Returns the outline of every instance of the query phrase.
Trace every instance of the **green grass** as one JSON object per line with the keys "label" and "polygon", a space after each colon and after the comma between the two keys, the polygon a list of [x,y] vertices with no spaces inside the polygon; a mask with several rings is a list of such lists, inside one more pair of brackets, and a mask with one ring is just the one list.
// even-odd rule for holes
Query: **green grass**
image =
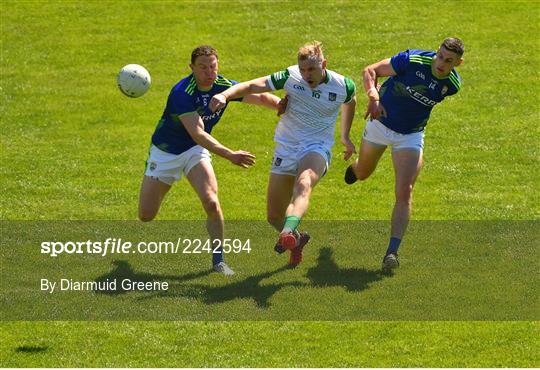
{"label": "green grass", "polygon": [[0,345],[4,366],[47,366],[142,367],[151,365],[157,367],[210,367],[215,365],[237,367],[258,364],[271,367],[434,367],[442,365],[450,367],[529,367],[538,363],[539,327],[537,322],[378,322],[374,323],[360,322],[351,323],[335,322],[230,322],[220,323],[196,322],[184,323],[140,322],[104,323],[27,322],[4,324],[0,330],[4,339]]}
{"label": "green grass", "polygon": [[[303,225],[314,238],[308,246],[303,263],[295,269],[285,268],[286,256],[276,257],[270,248],[275,232],[263,222],[228,222],[228,236],[238,238],[245,247],[249,241],[250,250],[229,254],[226,259],[238,270],[236,276],[226,279],[209,271],[210,257],[206,254],[147,254],[73,255],[45,256],[36,251],[41,241],[60,240],[103,240],[112,236],[125,242],[174,241],[178,238],[205,236],[204,227],[177,222],[155,223],[141,227],[140,222],[85,222],[76,223],[12,222],[5,224],[4,242],[11,247],[2,250],[2,259],[7,262],[0,275],[7,294],[0,305],[0,315],[7,320],[318,320],[450,320],[537,320],[540,306],[539,277],[529,272],[538,268],[538,263],[532,263],[530,256],[535,254],[538,222],[418,222],[411,226],[407,237],[408,249],[402,257],[403,268],[395,275],[380,272],[380,250],[374,247],[386,233],[387,222],[356,222],[350,221],[314,222],[306,221]],[[113,292],[94,294],[76,291],[67,292],[60,289],[61,278],[76,281],[115,281],[117,286]],[[167,291],[129,292],[120,288],[123,280],[168,282]],[[41,292],[39,284],[42,278],[57,283],[54,293]]]}
{"label": "green grass", "polygon": [[[366,65],[407,48],[435,48],[445,36],[457,35],[466,42],[465,64],[458,69],[464,81],[462,91],[435,108],[426,133],[425,165],[415,189],[414,220],[538,220],[540,213],[538,123],[539,5],[535,2],[464,1],[444,2],[221,2],[209,3],[180,2],[26,2],[4,1],[0,4],[1,50],[0,63],[1,170],[0,220],[135,220],[138,193],[149,139],[171,86],[188,72],[189,55],[194,46],[208,42],[219,50],[221,74],[240,81],[272,73],[294,63],[295,49],[306,41],[316,39],[325,43],[330,68],[349,76],[361,86],[360,71]],[[1,322],[0,364],[4,366],[501,366],[538,366],[538,301],[532,300],[530,310],[533,321],[508,322],[372,321],[338,322]],[[238,104],[230,106],[214,133],[219,140],[230,147],[252,151],[258,156],[257,166],[245,171],[219,158],[214,159],[223,211],[228,220],[265,220],[265,189],[273,145],[274,113],[258,108]],[[375,174],[366,183],[345,188],[341,176],[347,164],[340,157],[341,147],[334,146],[332,169],[314,191],[307,220],[388,220],[393,202],[393,174],[387,153]],[[160,220],[203,219],[205,215],[188,183],[182,182],[170,193],[159,215]],[[115,75],[127,63],[143,64],[153,76],[153,85],[146,97],[128,100],[116,90]],[[413,280],[423,255],[405,240],[402,253],[407,262],[387,286],[403,293],[413,283],[418,294],[422,279]],[[360,261],[341,254],[332,244],[339,266],[355,269],[376,267],[386,239],[385,232],[369,237],[377,240],[362,247],[366,257]],[[313,250],[299,270],[286,272],[287,279],[304,281],[324,246],[315,242]],[[238,259],[239,280],[273,265],[262,266]],[[365,97],[361,94],[353,130],[356,143],[360,138]],[[376,287],[362,291],[380,308],[382,291]],[[427,251],[427,258],[435,258],[445,251]],[[338,290],[328,294],[328,298],[348,295]],[[8,271],[3,253],[2,274]],[[111,267],[103,264],[100,271],[107,272]]]}

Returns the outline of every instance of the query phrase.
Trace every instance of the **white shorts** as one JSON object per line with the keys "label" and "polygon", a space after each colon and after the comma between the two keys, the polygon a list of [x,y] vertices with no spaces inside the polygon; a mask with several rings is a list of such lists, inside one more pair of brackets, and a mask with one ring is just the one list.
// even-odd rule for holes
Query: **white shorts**
{"label": "white shorts", "polygon": [[378,146],[392,146],[392,151],[396,151],[404,149],[412,149],[422,151],[424,144],[424,131],[407,134],[401,134],[394,131],[387,127],[377,120],[368,120],[365,127],[363,135],[363,140],[365,140],[371,144]]}
{"label": "white shorts", "polygon": [[316,143],[305,146],[288,146],[280,143],[276,143],[274,154],[272,161],[271,173],[296,176],[298,172],[298,166],[301,159],[306,155],[313,152],[321,155],[324,159],[326,163],[324,174],[329,170],[329,165],[331,161],[331,148],[324,145]]}
{"label": "white shorts", "polygon": [[187,175],[193,167],[203,160],[211,161],[211,156],[208,150],[198,145],[197,145],[178,155],[166,152],[161,150],[152,144],[149,151],[149,156],[146,165],[145,175],[156,179],[171,186],[176,181],[180,180],[183,175]]}

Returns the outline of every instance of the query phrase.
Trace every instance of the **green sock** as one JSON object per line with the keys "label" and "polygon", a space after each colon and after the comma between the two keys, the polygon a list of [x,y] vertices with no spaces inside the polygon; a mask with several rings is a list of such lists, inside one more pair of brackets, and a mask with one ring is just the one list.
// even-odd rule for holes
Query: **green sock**
{"label": "green sock", "polygon": [[301,220],[302,219],[296,216],[287,216],[285,219],[285,223],[284,225],[283,232],[294,232],[300,223]]}

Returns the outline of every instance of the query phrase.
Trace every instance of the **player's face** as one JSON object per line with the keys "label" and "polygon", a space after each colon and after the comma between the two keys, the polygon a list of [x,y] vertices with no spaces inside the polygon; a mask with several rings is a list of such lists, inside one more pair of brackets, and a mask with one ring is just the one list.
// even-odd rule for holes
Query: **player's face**
{"label": "player's face", "polygon": [[323,80],[325,76],[326,60],[318,61],[307,59],[298,62],[300,72],[302,77],[308,84],[312,89],[317,87]]}
{"label": "player's face", "polygon": [[217,77],[218,71],[218,59],[213,55],[208,56],[201,56],[197,57],[194,64],[189,64],[195,77],[198,86],[205,88],[211,87]]}
{"label": "player's face", "polygon": [[453,52],[448,50],[444,47],[440,47],[436,54],[434,61],[432,65],[432,72],[438,77],[443,77],[448,75],[454,67],[456,67],[461,64],[462,58],[457,54]]}

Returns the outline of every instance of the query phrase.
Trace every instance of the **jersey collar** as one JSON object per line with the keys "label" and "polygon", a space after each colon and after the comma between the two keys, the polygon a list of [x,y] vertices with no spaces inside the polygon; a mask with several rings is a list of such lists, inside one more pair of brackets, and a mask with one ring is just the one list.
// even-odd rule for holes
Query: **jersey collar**
{"label": "jersey collar", "polygon": [[325,78],[321,83],[329,84],[328,83],[330,82],[331,78],[330,74],[327,69],[324,70],[325,74]]}

